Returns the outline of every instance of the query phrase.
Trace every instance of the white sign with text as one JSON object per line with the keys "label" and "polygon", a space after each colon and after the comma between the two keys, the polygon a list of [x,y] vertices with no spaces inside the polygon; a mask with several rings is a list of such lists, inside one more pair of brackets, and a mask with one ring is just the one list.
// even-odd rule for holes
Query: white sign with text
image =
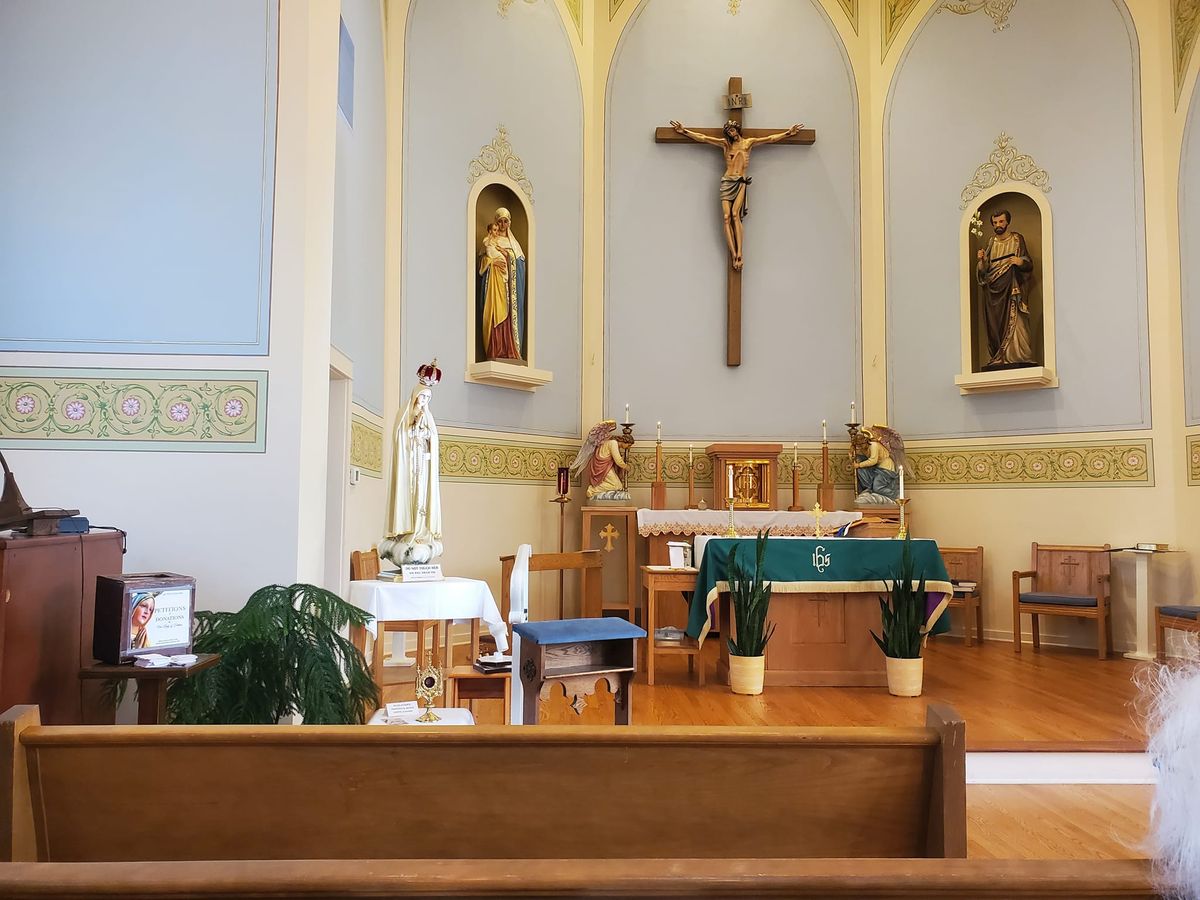
{"label": "white sign with text", "polygon": [[402,582],[439,581],[444,579],[440,564],[409,564],[401,566],[402,574]]}

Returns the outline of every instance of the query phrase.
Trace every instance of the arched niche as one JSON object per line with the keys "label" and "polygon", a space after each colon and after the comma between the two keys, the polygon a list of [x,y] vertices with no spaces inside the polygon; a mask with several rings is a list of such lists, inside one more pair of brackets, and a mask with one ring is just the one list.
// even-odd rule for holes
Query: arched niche
{"label": "arched niche", "polygon": [[[960,336],[961,370],[955,381],[961,393],[988,392],[1058,387],[1055,365],[1054,270],[1052,211],[1044,192],[1029,184],[1006,182],[998,184],[975,197],[967,206],[960,223]],[[998,351],[995,323],[990,334],[985,294],[977,276],[980,251],[986,251],[1004,212],[1010,217],[1005,233],[1018,233],[1024,240],[1030,268],[1020,276],[1020,285],[1028,312],[1027,321],[1032,355],[1029,363],[1003,363],[992,358]]]}
{"label": "arched niche", "polygon": [[[536,227],[533,205],[516,182],[502,174],[494,173],[476,181],[470,193],[467,206],[467,316],[466,381],[528,391],[552,382],[553,373],[535,368],[536,346]],[[499,209],[510,212],[508,227],[513,241],[504,242],[500,233],[488,231],[497,222]],[[513,279],[487,262],[494,256],[516,261]],[[494,328],[502,328],[511,340],[502,351]],[[511,255],[501,248],[506,242]]]}

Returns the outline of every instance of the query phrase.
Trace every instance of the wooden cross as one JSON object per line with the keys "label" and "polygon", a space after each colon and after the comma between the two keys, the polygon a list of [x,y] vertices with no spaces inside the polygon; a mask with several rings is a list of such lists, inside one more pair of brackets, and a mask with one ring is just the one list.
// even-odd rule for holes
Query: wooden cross
{"label": "wooden cross", "polygon": [[599,537],[607,541],[606,552],[612,552],[613,548],[613,540],[621,535],[614,527],[610,521],[605,528],[599,532]]}
{"label": "wooden cross", "polygon": [[[736,268],[732,257],[727,263],[727,365],[732,367],[739,366],[741,361],[741,314],[742,306],[740,261]],[[728,111],[729,119],[737,124],[743,138],[760,139],[777,135],[779,130],[756,128],[742,129],[744,110],[752,105],[751,95],[742,91],[742,77],[730,76],[728,83],[728,95],[723,98],[723,106]],[[673,127],[656,127],[655,138],[656,143],[692,143],[695,139],[677,132]],[[802,129],[797,133],[773,142],[788,144],[810,145],[816,142],[816,134],[814,129]],[[723,127],[690,129],[694,133],[724,140]]]}

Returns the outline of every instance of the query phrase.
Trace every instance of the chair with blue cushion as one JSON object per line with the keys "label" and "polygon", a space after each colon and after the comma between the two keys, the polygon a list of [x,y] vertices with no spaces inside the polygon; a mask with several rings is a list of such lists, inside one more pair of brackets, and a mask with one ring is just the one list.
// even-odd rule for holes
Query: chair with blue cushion
{"label": "chair with blue cushion", "polygon": [[[1035,652],[1040,649],[1039,616],[1046,615],[1095,619],[1097,626],[1098,658],[1107,659],[1112,647],[1110,566],[1109,545],[1093,546],[1042,545],[1032,543],[1032,570],[1013,572],[1013,632],[1014,652],[1021,653],[1021,614],[1029,614],[1032,621],[1032,641]],[[1027,578],[1031,582],[1028,591],[1022,591],[1021,582]]]}
{"label": "chair with blue cushion", "polygon": [[1155,609],[1155,622],[1157,641],[1157,658],[1160,663],[1166,660],[1166,637],[1165,633],[1167,628],[1196,633],[1200,633],[1200,606],[1160,606]]}

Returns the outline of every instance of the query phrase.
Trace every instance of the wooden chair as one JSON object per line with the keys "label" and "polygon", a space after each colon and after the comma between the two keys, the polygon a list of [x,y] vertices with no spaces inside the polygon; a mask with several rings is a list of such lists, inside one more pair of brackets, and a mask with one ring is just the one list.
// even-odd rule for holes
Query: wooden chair
{"label": "wooden chair", "polygon": [[941,555],[952,582],[967,581],[976,583],[975,589],[962,595],[953,595],[948,604],[949,608],[965,609],[964,630],[966,647],[973,646],[972,627],[974,627],[979,644],[984,642],[983,621],[981,604],[983,565],[983,546],[972,548],[957,548],[939,547]]}
{"label": "wooden chair", "polygon": [[[1032,570],[1012,572],[1013,598],[1013,632],[1014,652],[1021,653],[1021,614],[1026,613],[1032,616],[1032,641],[1035,652],[1040,649],[1039,616],[1046,615],[1090,618],[1096,621],[1099,659],[1107,659],[1112,648],[1110,562],[1109,545],[1096,546],[1042,545],[1032,543]],[[1020,583],[1025,578],[1031,579],[1031,591],[1021,592]]]}
{"label": "wooden chair", "polygon": [[[468,665],[450,667],[445,673],[448,703],[453,707],[465,700],[474,713],[474,701],[482,699],[501,699],[504,703],[505,725],[509,722],[511,708],[510,673],[485,674],[474,669],[472,664],[480,654],[480,643],[478,628],[472,630],[473,638]],[[600,616],[602,599],[601,571],[602,561],[599,549],[572,552],[537,554],[530,555],[529,572],[579,570],[583,572],[581,597],[583,617],[591,618]],[[516,556],[501,556],[501,614],[504,621],[508,621],[511,603],[511,582]]]}
{"label": "wooden chair", "polygon": [[1158,662],[1164,662],[1166,658],[1166,632],[1168,628],[1194,633],[1200,633],[1200,606],[1161,606],[1155,608],[1155,623],[1157,642],[1156,654]]}
{"label": "wooden chair", "polygon": [[[572,552],[534,554],[530,558],[529,573],[564,570],[579,570],[583,573],[581,588],[581,618],[594,618],[602,615],[602,559],[600,550],[584,550]],[[502,572],[501,583],[501,614],[507,622],[511,602],[510,583],[516,556],[508,555],[500,558]]]}
{"label": "wooden chair", "polygon": [[[376,620],[376,634],[372,649],[371,662],[372,677],[382,693],[383,687],[384,653],[386,644],[385,634],[411,633],[416,634],[416,661],[423,663],[426,650],[440,647],[443,623],[437,620],[381,620]],[[352,551],[350,563],[351,580],[369,580],[377,578],[380,571],[380,559],[376,548],[365,551]],[[355,628],[350,637],[365,655],[366,651],[366,630]],[[429,629],[433,630],[434,637],[432,647],[426,643],[426,634]]]}

